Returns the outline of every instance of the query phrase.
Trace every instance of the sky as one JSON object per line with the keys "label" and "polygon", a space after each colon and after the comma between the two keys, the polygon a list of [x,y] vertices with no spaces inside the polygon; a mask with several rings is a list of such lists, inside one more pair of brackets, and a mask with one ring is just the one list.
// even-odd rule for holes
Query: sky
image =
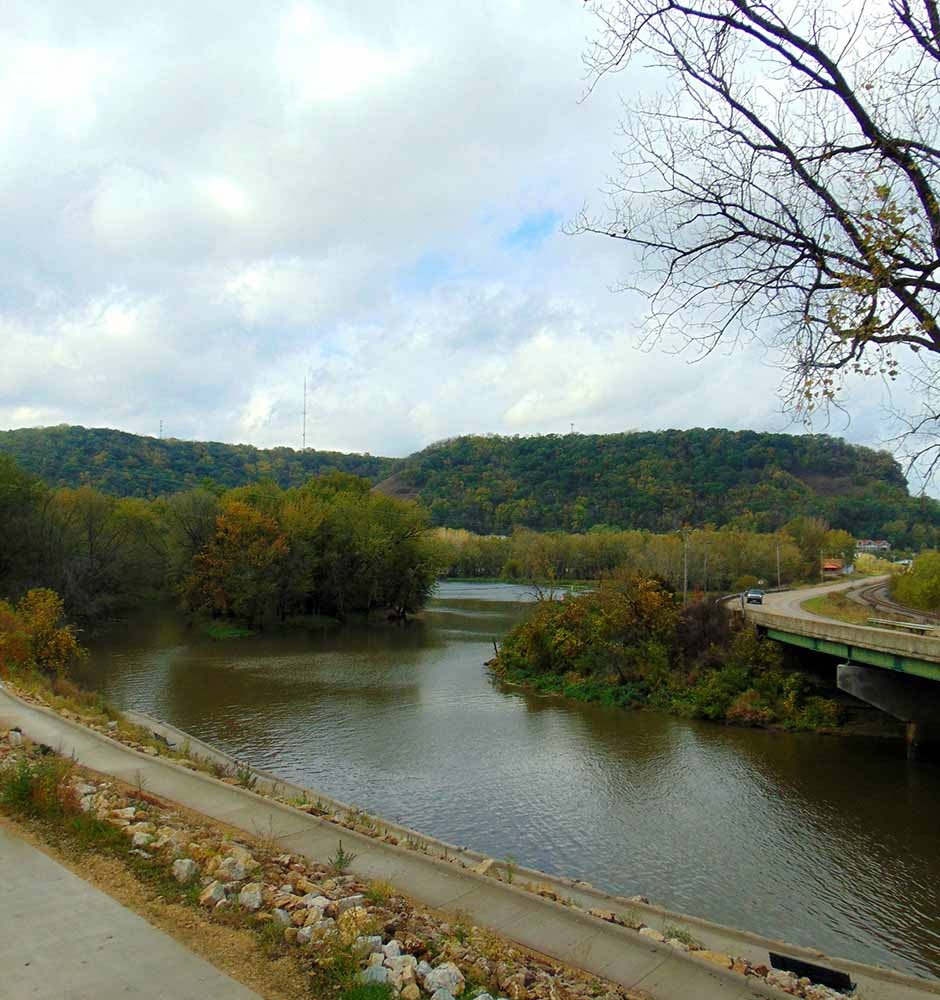
{"label": "sky", "polygon": [[[0,358],[0,428],[73,423],[183,438],[301,446],[304,378],[308,382],[306,440],[310,447],[403,456],[438,439],[465,433],[537,434],[718,426],[801,432],[778,400],[779,373],[758,344],[719,351],[697,364],[674,343],[642,349],[643,300],[612,289],[640,266],[622,242],[562,231],[583,207],[603,209],[606,181],[615,171],[623,100],[656,86],[656,76],[641,69],[607,79],[587,97],[582,55],[598,24],[578,0],[480,0],[471,4],[360,0],[356,3],[91,0],[4,0],[0,29]],[[883,385],[853,384],[847,410],[815,428],[878,447],[890,435]]]}

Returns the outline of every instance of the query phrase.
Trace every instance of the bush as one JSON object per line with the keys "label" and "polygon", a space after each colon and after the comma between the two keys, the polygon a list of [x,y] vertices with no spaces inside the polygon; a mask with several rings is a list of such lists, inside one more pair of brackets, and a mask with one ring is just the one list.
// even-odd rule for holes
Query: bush
{"label": "bush", "polygon": [[0,803],[12,811],[24,815],[40,818],[56,818],[79,813],[79,805],[76,795],[69,781],[73,768],[72,762],[55,757],[32,761],[25,757],[19,759],[13,767],[0,771]]}

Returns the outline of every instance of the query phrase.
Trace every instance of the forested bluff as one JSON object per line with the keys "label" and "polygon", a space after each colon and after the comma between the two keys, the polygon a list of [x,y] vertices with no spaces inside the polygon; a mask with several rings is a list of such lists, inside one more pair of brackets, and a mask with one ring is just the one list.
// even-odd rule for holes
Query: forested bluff
{"label": "forested bluff", "polygon": [[857,537],[886,537],[898,548],[923,548],[940,544],[940,504],[931,498],[910,496],[901,467],[889,453],[850,444],[828,435],[796,435],[716,429],[673,430],[599,435],[573,434],[524,437],[466,436],[439,442],[403,459],[308,449],[272,448],[144,437],[119,431],[64,426],[0,431],[0,449],[53,488],[86,485],[116,497],[155,498],[199,486],[218,491],[269,478],[283,489],[302,485],[311,476],[337,471],[364,477],[382,493],[422,502],[434,526],[469,530],[480,535],[509,534],[516,528],[577,533],[609,529],[669,532],[685,527],[728,527],[757,532],[774,532],[798,516],[816,517]]}

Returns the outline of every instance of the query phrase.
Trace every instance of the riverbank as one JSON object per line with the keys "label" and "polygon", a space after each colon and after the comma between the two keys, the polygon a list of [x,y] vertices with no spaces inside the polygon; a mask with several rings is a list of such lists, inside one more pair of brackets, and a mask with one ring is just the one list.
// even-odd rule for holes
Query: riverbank
{"label": "riverbank", "polygon": [[[818,952],[786,946],[778,942],[770,942],[742,932],[735,932],[690,917],[683,924],[681,915],[669,914],[640,900],[625,900],[607,896],[580,883],[576,883],[485,859],[475,867],[484,867],[482,875],[469,872],[464,876],[483,884],[502,884],[501,892],[530,894],[533,902],[553,899],[564,904],[561,912],[569,911],[573,917],[587,909],[596,915],[592,936],[599,949],[603,938],[602,927],[621,934],[636,934],[637,941],[649,945],[665,947],[659,940],[672,928],[681,927],[681,937],[673,937],[665,953],[695,955],[695,950],[687,952],[686,936],[702,941],[708,947],[698,950],[706,961],[714,960],[714,953],[709,959],[703,952],[718,953],[718,963],[727,962],[726,968],[734,968],[735,963],[749,963],[752,969],[760,969],[760,958],[743,957],[768,946],[814,960],[830,961]],[[431,860],[436,850],[442,849],[449,868],[456,873],[466,864],[480,858],[457,848],[450,848],[456,853],[448,857],[448,847],[430,838],[421,839],[417,836],[391,847],[402,829],[354,810],[345,816],[338,813],[329,813],[330,825],[345,822],[357,828],[348,834],[340,833],[352,849],[359,842],[361,851],[369,841],[365,839],[364,831],[368,830],[372,841],[384,850],[399,851],[403,848],[421,864]],[[940,990],[906,977],[851,963],[838,963],[862,981],[863,974],[867,985],[866,997],[876,1000],[881,997],[898,997],[936,995]],[[231,788],[231,794],[244,796],[247,783],[256,791],[264,789],[266,780],[256,775],[244,776],[228,775],[224,781],[242,788]],[[333,808],[333,803],[324,801],[301,803],[302,811],[314,813]],[[165,737],[161,734],[153,739],[169,752],[179,755],[179,751],[166,746]],[[751,990],[760,987],[760,980],[749,974],[743,982],[752,983]],[[472,910],[472,895],[462,891],[460,895],[466,906]],[[275,781],[275,788],[282,794],[293,789]],[[540,934],[536,923],[536,940],[546,941],[544,925]],[[153,759],[158,753],[144,745],[141,750]],[[513,930],[520,933],[528,928],[513,923]],[[621,939],[618,954],[627,946],[627,939]],[[200,802],[206,802],[207,791],[199,793]],[[332,839],[332,850],[336,847],[337,839]],[[722,952],[722,946],[731,950]],[[196,753],[190,748],[191,757]]]}
{"label": "riverbank", "polygon": [[452,922],[414,905],[385,881],[366,882],[345,872],[356,856],[339,846],[334,856],[318,864],[301,855],[280,853],[273,841],[249,837],[131,785],[104,776],[41,750],[14,731],[0,735],[0,805],[7,823],[156,924],[193,947],[267,1000],[332,996],[345,1000],[419,999],[444,988],[450,996],[502,994],[509,999],[559,997],[565,1000],[638,1000],[639,994],[543,959],[463,921]]}

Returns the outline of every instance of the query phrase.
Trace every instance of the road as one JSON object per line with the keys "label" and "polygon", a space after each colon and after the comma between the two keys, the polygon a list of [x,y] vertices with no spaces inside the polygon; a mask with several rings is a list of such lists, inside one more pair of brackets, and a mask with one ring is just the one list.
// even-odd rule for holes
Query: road
{"label": "road", "polygon": [[[795,618],[819,621],[839,621],[839,620],[811,613],[802,607],[802,603],[814,597],[837,591],[845,591],[863,585],[869,585],[889,578],[885,576],[853,579],[842,581],[831,581],[811,587],[765,594],[762,606],[750,605],[753,610],[763,610]],[[872,617],[878,617],[877,612],[872,609]]]}

